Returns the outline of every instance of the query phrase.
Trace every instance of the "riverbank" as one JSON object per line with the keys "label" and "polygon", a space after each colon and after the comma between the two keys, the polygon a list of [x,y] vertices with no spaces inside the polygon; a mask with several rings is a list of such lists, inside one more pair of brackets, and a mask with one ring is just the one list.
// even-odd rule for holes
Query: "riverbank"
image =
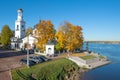
{"label": "riverbank", "polygon": [[[80,68],[79,73],[78,72],[76,76],[78,77],[74,80],[82,80],[83,74],[89,71],[90,70],[94,69],[95,68],[101,67],[111,63],[112,62],[108,60],[104,61],[100,61],[89,64],[90,66],[91,64],[90,68],[87,64],[81,63],[80,64],[79,57],[69,57],[68,59],[76,63]],[[88,67],[85,67],[86,64]]]}
{"label": "riverbank", "polygon": [[109,64],[111,62],[109,60],[103,61],[99,60],[101,61],[97,61],[92,63],[87,64],[82,62],[80,58],[78,57],[69,57],[68,59],[76,63],[79,67],[83,67],[89,69],[97,68],[98,67]]}
{"label": "riverbank", "polygon": [[106,65],[111,63],[111,61],[107,60],[109,61],[101,61],[89,64],[91,65],[91,69],[92,69]]}
{"label": "riverbank", "polygon": [[[57,77],[55,76],[59,76],[60,79],[60,76],[64,76],[61,74],[65,73],[63,74],[69,74],[67,75],[68,79],[66,80],[81,80],[82,76],[82,75],[86,70],[87,69],[83,66],[81,67],[75,64],[81,64],[83,63],[79,62],[80,57],[86,56],[87,54],[83,52],[84,53],[78,53],[70,54],[69,58],[65,59],[62,58],[68,57],[68,54],[59,55],[58,57],[53,57],[52,59],[54,60],[47,62],[38,64],[33,66],[28,69],[27,68],[19,69],[21,71],[16,70],[12,70],[13,80],[16,80],[16,78],[21,79],[23,79],[19,76],[21,73],[25,75],[21,77],[25,78],[30,77],[31,77],[31,73],[32,75],[32,77],[36,79],[37,79],[42,76],[45,75],[43,76],[48,76],[46,77],[42,77],[45,78],[50,78],[52,79],[54,75],[54,78],[55,78]],[[77,63],[74,61],[70,61],[70,57],[71,58],[74,60],[78,60],[78,63]],[[48,73],[48,74],[43,73],[46,72],[48,72],[48,70],[51,74]],[[38,77],[38,74],[42,74],[40,75]],[[63,69],[61,68],[64,67]],[[103,65],[102,63],[101,65]],[[57,69],[57,73],[56,71]],[[56,79],[53,79],[55,80],[56,80]],[[37,71],[39,72],[36,72]],[[69,73],[66,73],[67,72]]]}
{"label": "riverbank", "polygon": [[100,53],[100,55],[103,55],[108,57],[108,58],[111,62],[110,64],[103,66],[98,67],[94,69],[84,72],[82,76],[82,80],[120,80],[120,74],[119,76],[120,66],[120,53],[119,55],[120,51],[120,44],[100,44],[90,43],[89,46],[89,50],[94,51],[98,53]]}
{"label": "riverbank", "polygon": [[[99,67],[110,63],[110,62],[106,56],[101,55],[98,53],[93,52],[89,52],[86,51],[81,54],[84,54],[83,56],[69,56],[68,59],[76,63],[79,67],[83,67],[89,69],[91,69]],[[82,53],[78,53],[80,54]]]}

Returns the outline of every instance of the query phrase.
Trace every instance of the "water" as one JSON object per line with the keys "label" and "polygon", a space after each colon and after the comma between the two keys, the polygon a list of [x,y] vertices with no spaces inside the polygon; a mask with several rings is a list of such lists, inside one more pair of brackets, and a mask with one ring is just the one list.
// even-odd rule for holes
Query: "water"
{"label": "water", "polygon": [[89,43],[89,50],[91,50],[99,53],[108,57],[112,62],[113,63],[97,68],[84,73],[83,76],[82,80],[120,80],[120,44],[101,44]]}

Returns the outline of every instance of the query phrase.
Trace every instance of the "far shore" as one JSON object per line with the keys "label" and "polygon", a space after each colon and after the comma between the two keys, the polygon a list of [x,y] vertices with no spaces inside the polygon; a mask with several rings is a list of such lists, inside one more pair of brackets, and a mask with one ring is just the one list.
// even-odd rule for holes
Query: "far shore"
{"label": "far shore", "polygon": [[120,41],[83,41],[86,42],[90,43],[94,43],[107,44],[120,44]]}

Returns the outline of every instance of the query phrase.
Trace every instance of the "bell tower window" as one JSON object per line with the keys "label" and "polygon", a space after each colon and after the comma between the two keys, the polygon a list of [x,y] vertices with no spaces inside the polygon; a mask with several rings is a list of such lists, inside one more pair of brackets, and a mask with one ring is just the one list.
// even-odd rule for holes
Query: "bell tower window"
{"label": "bell tower window", "polygon": [[17,29],[15,30],[19,30],[19,25],[17,25]]}
{"label": "bell tower window", "polygon": [[24,25],[22,25],[22,30],[26,30],[24,28]]}
{"label": "bell tower window", "polygon": [[22,25],[22,30],[24,30],[24,25]]}

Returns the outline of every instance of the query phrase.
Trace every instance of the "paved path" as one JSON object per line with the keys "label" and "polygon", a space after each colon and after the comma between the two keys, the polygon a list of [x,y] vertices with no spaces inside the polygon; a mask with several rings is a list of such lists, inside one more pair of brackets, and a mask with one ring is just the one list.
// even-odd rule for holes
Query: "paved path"
{"label": "paved path", "polygon": [[0,72],[0,80],[10,80],[9,71],[3,71],[5,72]]}
{"label": "paved path", "polygon": [[74,62],[79,66],[81,67],[86,66],[88,69],[89,67],[87,67],[89,65],[86,64],[81,62],[81,61],[79,57],[72,57],[72,56],[68,58],[70,60]]}
{"label": "paved path", "polygon": [[90,64],[88,64],[92,66],[92,68],[94,68],[105,65],[110,63],[110,61],[98,61],[100,62],[95,62]]}
{"label": "paved path", "polygon": [[18,68],[16,67],[21,67],[22,66],[19,61],[20,61],[21,57],[22,58],[27,56],[23,53],[18,52],[13,50],[1,50],[0,48],[0,80],[10,80],[9,71],[11,69]]}

